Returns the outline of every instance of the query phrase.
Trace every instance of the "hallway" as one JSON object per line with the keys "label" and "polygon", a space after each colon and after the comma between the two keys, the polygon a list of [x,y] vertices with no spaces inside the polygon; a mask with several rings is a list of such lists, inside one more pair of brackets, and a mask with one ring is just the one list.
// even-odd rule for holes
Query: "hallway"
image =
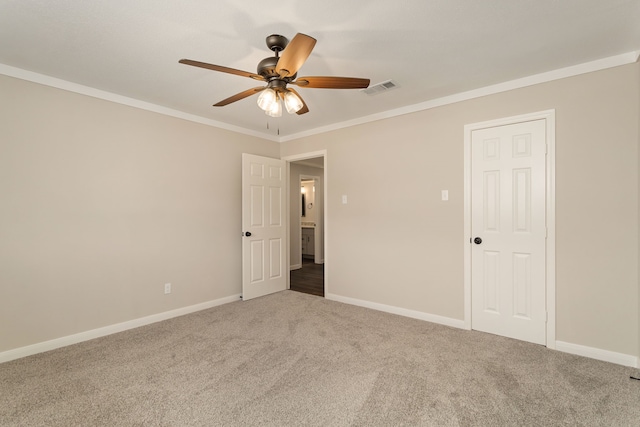
{"label": "hallway", "polygon": [[324,297],[324,264],[315,264],[312,259],[303,258],[302,268],[290,271],[290,289],[294,291],[305,293],[318,296]]}

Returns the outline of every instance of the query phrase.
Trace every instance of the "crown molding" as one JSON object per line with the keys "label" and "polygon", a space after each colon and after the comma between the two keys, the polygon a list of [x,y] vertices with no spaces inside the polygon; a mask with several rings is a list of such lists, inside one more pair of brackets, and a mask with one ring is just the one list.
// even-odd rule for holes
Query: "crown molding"
{"label": "crown molding", "polygon": [[430,109],[472,99],[548,82],[565,78],[638,62],[640,58],[640,50],[626,53],[589,62],[547,72],[533,75],[493,85],[431,100],[359,118],[309,130],[280,138],[280,142],[290,141],[314,135],[385,119]]}
{"label": "crown molding", "polygon": [[199,116],[133,98],[79,84],[0,63],[0,74],[72,92],[144,110],[189,121],[238,133],[274,141],[279,143],[279,138],[237,126]]}
{"label": "crown molding", "polygon": [[415,104],[321,127],[286,136],[274,136],[192,114],[187,113],[151,103],[105,91],[0,63],[0,74],[57,88],[165,115],[263,139],[281,143],[345,128],[434,108],[485,96],[597,71],[638,62],[640,58],[640,50],[626,53],[530,76],[430,100]]}

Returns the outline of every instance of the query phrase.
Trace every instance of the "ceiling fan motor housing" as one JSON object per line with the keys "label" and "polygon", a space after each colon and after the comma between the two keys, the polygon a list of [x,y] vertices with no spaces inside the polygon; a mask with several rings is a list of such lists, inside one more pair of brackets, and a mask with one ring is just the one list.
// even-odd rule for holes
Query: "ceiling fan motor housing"
{"label": "ceiling fan motor housing", "polygon": [[278,74],[275,70],[279,57],[267,57],[260,61],[257,67],[257,73],[267,79],[278,76]]}
{"label": "ceiling fan motor housing", "polygon": [[289,40],[284,36],[275,34],[266,37],[266,43],[269,49],[275,52],[275,56],[266,58],[259,62],[257,69],[257,73],[266,79],[269,80],[279,77],[279,75],[276,71],[276,66],[279,59],[279,53],[285,49],[289,42]]}
{"label": "ceiling fan motor housing", "polygon": [[[262,76],[268,81],[275,79],[281,79],[276,69],[277,64],[279,59],[278,57],[267,57],[260,61],[257,67],[257,73]],[[297,77],[297,73],[293,75],[285,77],[283,80],[287,82],[287,83],[292,81]]]}

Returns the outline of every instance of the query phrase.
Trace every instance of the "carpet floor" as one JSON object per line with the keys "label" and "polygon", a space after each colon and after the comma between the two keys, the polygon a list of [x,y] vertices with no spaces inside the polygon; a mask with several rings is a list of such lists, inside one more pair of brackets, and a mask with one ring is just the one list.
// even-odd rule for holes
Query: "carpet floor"
{"label": "carpet floor", "polygon": [[291,291],[286,291],[253,300],[233,303],[18,360],[0,364],[0,426],[488,426],[640,426],[640,382],[628,379],[635,369],[550,350],[544,347],[479,332],[461,330],[349,305]]}

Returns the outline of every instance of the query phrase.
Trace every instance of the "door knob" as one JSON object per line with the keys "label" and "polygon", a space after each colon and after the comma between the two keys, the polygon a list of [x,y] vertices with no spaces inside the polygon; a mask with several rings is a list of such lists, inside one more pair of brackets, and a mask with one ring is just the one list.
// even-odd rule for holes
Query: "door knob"
{"label": "door knob", "polygon": [[480,244],[482,243],[482,239],[479,237],[475,237],[477,238],[473,238],[475,239],[473,240],[475,244]]}
{"label": "door knob", "polygon": [[243,234],[247,237],[250,237],[251,236],[251,232],[246,232]]}

